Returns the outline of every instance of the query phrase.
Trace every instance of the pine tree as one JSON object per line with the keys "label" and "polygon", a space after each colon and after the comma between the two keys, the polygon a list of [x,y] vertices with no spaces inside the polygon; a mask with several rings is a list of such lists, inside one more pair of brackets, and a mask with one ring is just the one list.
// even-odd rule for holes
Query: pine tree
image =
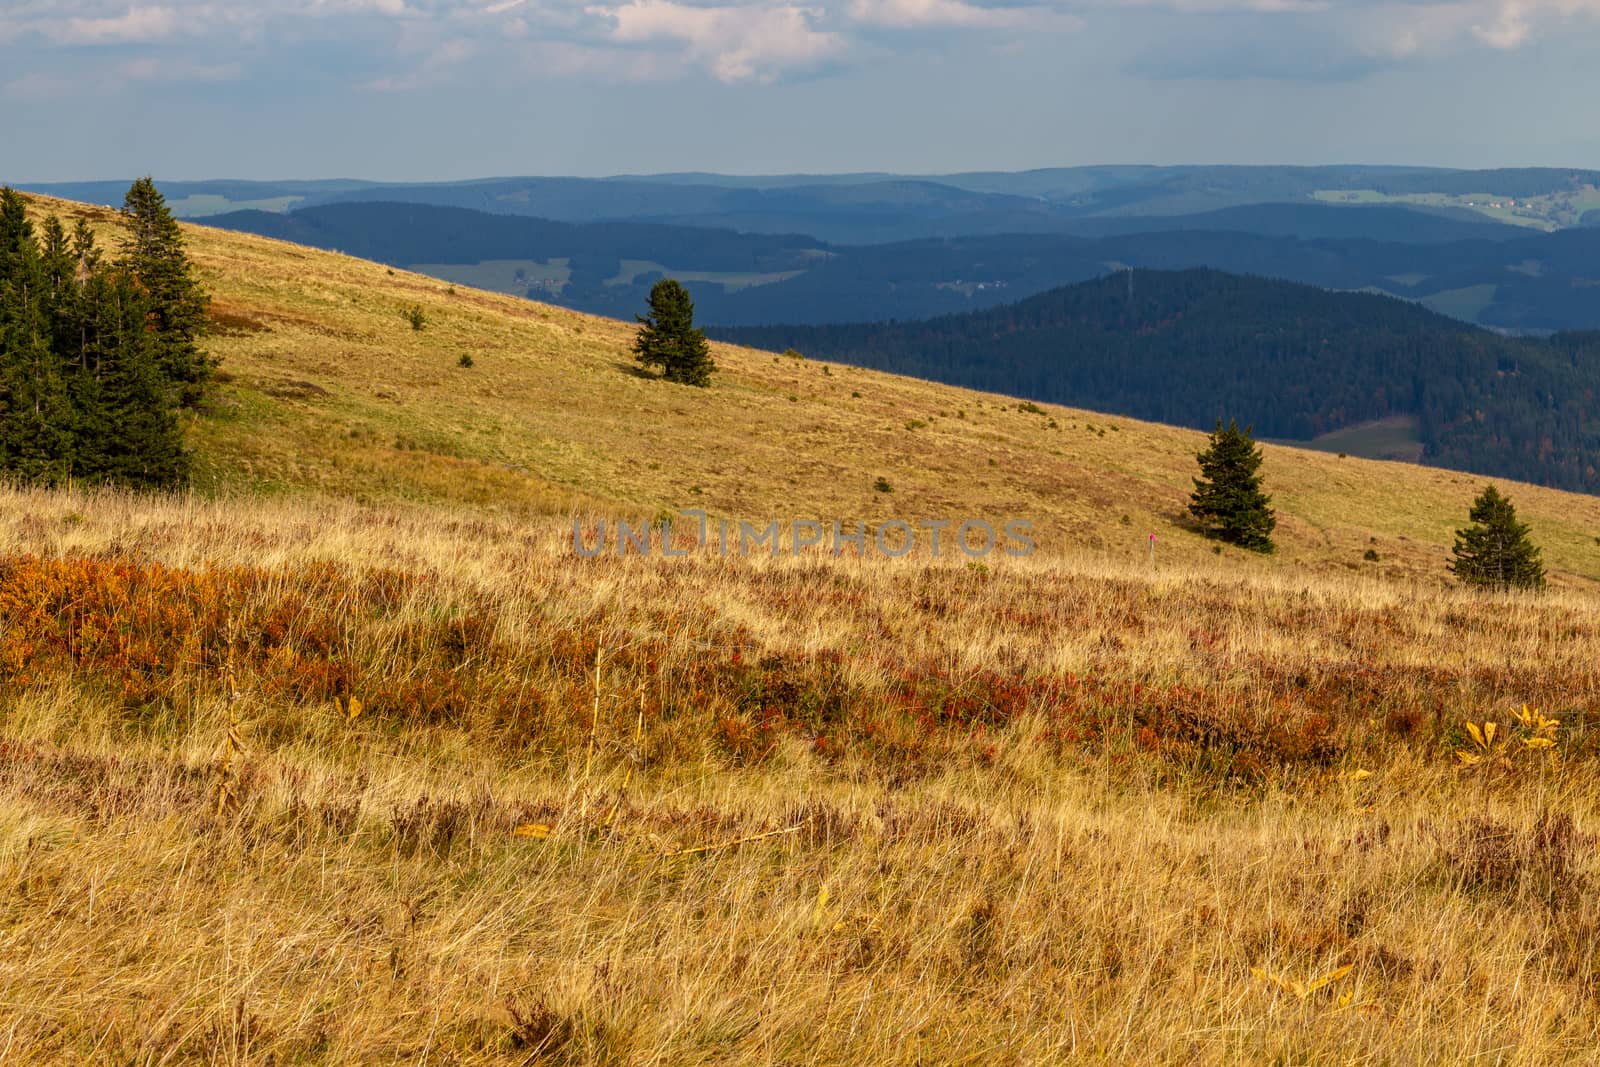
{"label": "pine tree", "polygon": [[1541,589],[1545,583],[1545,571],[1540,559],[1540,549],[1529,540],[1529,526],[1518,521],[1513,503],[1490,483],[1475,500],[1468,515],[1472,525],[1465,529],[1457,530],[1452,559],[1447,566],[1463,584],[1492,589]]}
{"label": "pine tree", "polygon": [[103,265],[91,231],[81,220],[70,235],[57,217],[46,217],[35,233],[20,196],[0,189],[0,472],[37,483],[54,484],[71,477],[151,488],[176,486],[188,476],[188,461],[175,408],[183,386],[168,375],[174,334],[161,332],[158,302],[146,278],[135,278],[129,269]]}
{"label": "pine tree", "polygon": [[51,288],[45,265],[27,219],[15,210],[21,199],[5,190],[0,205],[0,469],[33,482],[54,483],[65,479],[69,471],[71,446],[69,402],[60,359],[54,347]]}
{"label": "pine tree", "polygon": [[716,369],[704,333],[693,326],[693,304],[688,290],[674,279],[663,279],[653,286],[648,299],[651,315],[637,318],[642,325],[633,345],[637,360],[647,367],[659,367],[665,380],[707,388]]}
{"label": "pine tree", "polygon": [[176,387],[178,402],[186,407],[198,404],[213,367],[199,347],[198,340],[206,326],[208,300],[193,275],[179,227],[151,178],[136,180],[126,195],[123,213],[129,231],[120,265],[130,273],[149,295],[150,322],[156,337],[156,361],[161,374]]}
{"label": "pine tree", "polygon": [[32,226],[26,215],[26,205],[21,196],[9,187],[0,188],[0,286],[12,277],[16,270],[23,247],[32,242]]}
{"label": "pine tree", "polygon": [[168,386],[157,367],[154,335],[147,329],[148,297],[127,274],[115,270],[96,273],[85,280],[83,304],[86,310],[73,372],[69,379],[73,421],[73,473],[84,481],[109,482],[143,488],[168,488],[181,485],[189,473],[189,460]]}
{"label": "pine tree", "polygon": [[1275,514],[1268,506],[1270,498],[1261,491],[1262,478],[1258,472],[1264,457],[1251,436],[1252,428],[1240,431],[1234,421],[1225,429],[1219,420],[1206,448],[1196,455],[1203,477],[1196,479],[1189,510],[1194,517],[1211,528],[1220,539],[1254,551],[1271,552],[1274,547],[1271,536],[1276,524]]}

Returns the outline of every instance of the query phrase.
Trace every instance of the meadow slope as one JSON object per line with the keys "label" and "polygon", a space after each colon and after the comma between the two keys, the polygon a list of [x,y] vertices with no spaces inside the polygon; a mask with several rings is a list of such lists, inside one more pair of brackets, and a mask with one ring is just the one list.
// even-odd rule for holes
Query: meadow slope
{"label": "meadow slope", "polygon": [[[888,518],[1021,518],[1034,523],[1041,552],[1141,558],[1154,531],[1162,558],[1196,562],[1214,546],[1188,527],[1184,510],[1203,434],[1048,405],[1035,414],[1007,398],[852,368],[715,345],[723,371],[712,391],[688,389],[637,377],[630,353],[633,325],[469,289],[340,255],[186,224],[192,254],[214,298],[218,332],[210,341],[225,370],[213,411],[190,427],[202,460],[196,486],[206,493],[319,492],[363,502],[418,501],[517,515],[566,514],[575,509],[633,517],[666,515],[691,506],[751,522],[797,518],[876,523]],[[1266,477],[1280,515],[1280,553],[1268,566],[1379,570],[1390,575],[1440,582],[1453,533],[1484,478],[1267,445]],[[1537,534],[1557,580],[1600,581],[1600,499],[1501,481]],[[114,212],[35,197],[35,203],[88,217],[114,240]],[[413,306],[423,309],[428,325],[414,332],[405,317]],[[1381,556],[1376,568],[1361,558],[1370,547]],[[894,492],[874,491],[880,477]]]}
{"label": "meadow slope", "polygon": [[[154,501],[60,493],[3,494],[0,525],[0,1003],[0,1047],[23,1063],[897,1063],[1586,1062],[1600,1036],[1600,790],[1600,604],[1585,590],[1496,599],[1365,578],[1030,559],[982,570],[934,561],[581,559],[565,549],[561,524],[341,503]],[[1526,701],[1560,720],[1540,730],[1512,718]],[[1465,727],[1498,724],[1485,750]]]}
{"label": "meadow slope", "polygon": [[[1442,556],[1476,483],[1445,472],[1269,447],[1284,548],[1269,559],[1222,553],[1178,523],[1198,435],[753,353],[719,347],[725,377],[706,394],[639,379],[626,366],[630,328],[247,237],[188,230],[216,302],[228,381],[190,429],[207,460],[202,486],[181,498],[0,487],[0,1061],[120,1064],[621,1064],[1589,1062],[1600,1036],[1600,610],[1596,500],[1509,485],[1557,573],[1544,596],[1470,594],[1443,581]],[[571,551],[572,524],[692,505],[731,516],[866,519],[969,513],[1034,519],[1041,552],[1017,558],[585,558]]]}

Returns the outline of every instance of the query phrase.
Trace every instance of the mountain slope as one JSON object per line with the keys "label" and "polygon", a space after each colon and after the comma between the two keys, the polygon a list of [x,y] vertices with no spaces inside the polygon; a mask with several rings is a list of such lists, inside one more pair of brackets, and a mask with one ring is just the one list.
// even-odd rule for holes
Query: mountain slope
{"label": "mountain slope", "polygon": [[720,337],[774,349],[789,347],[823,358],[1196,427],[1235,417],[1266,436],[1304,440],[1367,421],[1407,414],[1419,419],[1427,462],[1600,492],[1600,423],[1592,416],[1592,398],[1600,385],[1600,335],[1562,335],[1548,342],[1500,337],[1391,298],[1200,270],[1180,272],[1126,272],[1036,296],[1018,304],[923,322],[831,327],[780,327],[716,331]]}
{"label": "mountain slope", "polygon": [[[1034,522],[1041,553],[1103,552],[1140,560],[1154,531],[1166,558],[1210,560],[1212,544],[1188,528],[1183,511],[1202,434],[1054,406],[1037,415],[1007,398],[854,368],[716,345],[721,371],[714,389],[699,391],[637,377],[629,351],[634,325],[463,288],[345,256],[199,226],[186,226],[191,252],[214,295],[219,331],[211,340],[225,371],[213,409],[188,428],[201,454],[200,489],[206,492],[328,493],[367,502],[408,501],[510,515],[569,514],[574,508],[625,517],[649,517],[692,507],[751,522],[805,518],[875,524],[890,518],[1022,518]],[[1362,552],[1376,547],[1383,571],[1439,582],[1451,540],[1481,477],[1269,446],[1267,474],[1280,516],[1281,553],[1252,567],[1363,568]],[[1535,528],[1554,571],[1600,580],[1594,537],[1600,529],[1600,500],[1525,485],[1507,489]],[[103,209],[54,204],[110,232],[117,218]],[[404,315],[414,305],[425,312],[427,328],[413,332]]]}

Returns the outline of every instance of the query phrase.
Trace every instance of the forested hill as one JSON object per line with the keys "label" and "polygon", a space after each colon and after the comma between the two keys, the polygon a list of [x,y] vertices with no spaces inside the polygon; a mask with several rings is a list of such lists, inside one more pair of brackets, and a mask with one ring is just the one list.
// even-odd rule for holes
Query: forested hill
{"label": "forested hill", "polygon": [[776,351],[791,347],[812,356],[1024,397],[1200,428],[1223,418],[1253,424],[1259,436],[1300,440],[1379,418],[1406,414],[1418,418],[1426,463],[1592,492],[1600,491],[1600,420],[1594,411],[1600,376],[1600,333],[1567,333],[1545,340],[1506,338],[1389,297],[1329,291],[1297,284],[1207,270],[1167,272],[1137,270],[1043,293],[1016,304],[923,321],[831,326],[761,327],[711,330],[719,338]]}

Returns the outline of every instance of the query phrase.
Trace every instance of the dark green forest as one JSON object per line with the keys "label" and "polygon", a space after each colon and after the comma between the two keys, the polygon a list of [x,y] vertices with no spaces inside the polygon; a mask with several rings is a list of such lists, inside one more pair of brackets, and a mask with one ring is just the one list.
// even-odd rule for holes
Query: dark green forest
{"label": "dark green forest", "polygon": [[775,351],[791,347],[811,356],[1017,396],[1203,429],[1228,418],[1251,424],[1263,437],[1300,440],[1388,415],[1416,416],[1429,464],[1591,492],[1600,491],[1600,421],[1594,405],[1600,382],[1600,332],[1559,334],[1547,340],[1507,337],[1451,320],[1401,300],[1205,270],[1171,271],[1124,271],[998,308],[916,322],[707,330],[714,337]]}
{"label": "dark green forest", "polygon": [[115,256],[108,259],[81,218],[70,233],[56,215],[46,216],[36,228],[20,195],[0,188],[0,473],[31,483],[57,484],[72,480],[155,488],[182,485],[190,470],[178,417],[182,407],[200,402],[213,367],[198,345],[206,318],[206,299],[193,276],[178,227],[153,183],[144,178],[128,190],[123,210],[128,236]]}

